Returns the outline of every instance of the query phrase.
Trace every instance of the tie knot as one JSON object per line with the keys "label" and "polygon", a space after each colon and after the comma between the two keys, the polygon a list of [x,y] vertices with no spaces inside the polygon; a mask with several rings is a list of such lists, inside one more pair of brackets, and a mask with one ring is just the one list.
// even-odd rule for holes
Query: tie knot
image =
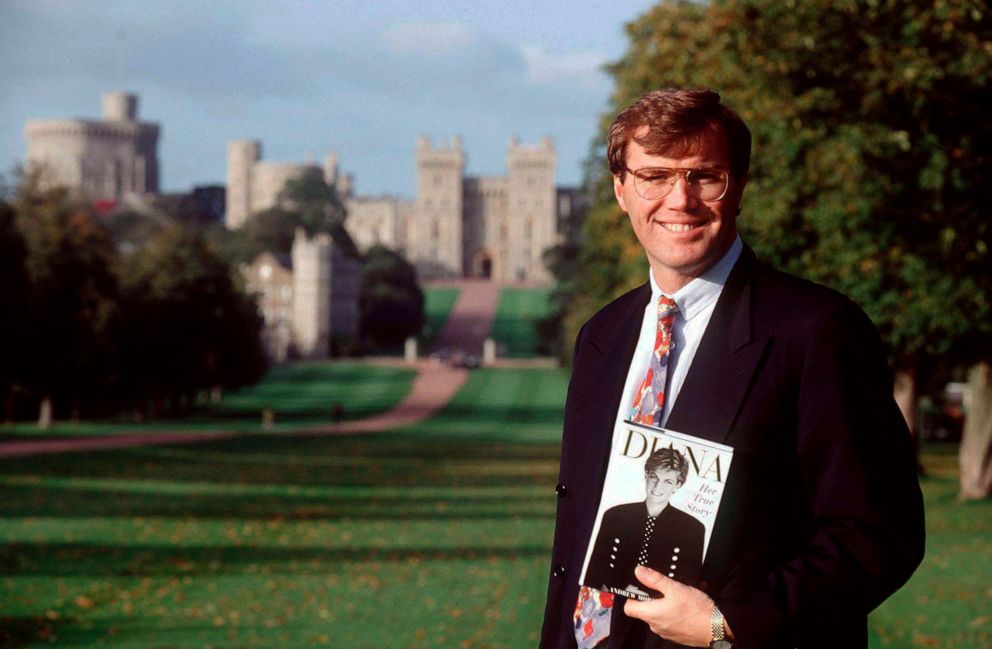
{"label": "tie knot", "polygon": [[662,294],[658,301],[658,317],[660,318],[668,316],[678,311],[677,303],[671,298]]}

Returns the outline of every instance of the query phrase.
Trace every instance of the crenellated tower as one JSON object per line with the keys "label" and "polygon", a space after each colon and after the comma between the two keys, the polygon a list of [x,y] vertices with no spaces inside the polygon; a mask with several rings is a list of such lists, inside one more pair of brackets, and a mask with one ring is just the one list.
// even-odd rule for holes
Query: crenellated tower
{"label": "crenellated tower", "polygon": [[415,227],[408,234],[408,252],[419,273],[425,277],[461,277],[463,273],[463,187],[465,160],[460,137],[452,138],[450,146],[434,148],[426,137],[419,138],[416,146],[417,196],[414,208]]}

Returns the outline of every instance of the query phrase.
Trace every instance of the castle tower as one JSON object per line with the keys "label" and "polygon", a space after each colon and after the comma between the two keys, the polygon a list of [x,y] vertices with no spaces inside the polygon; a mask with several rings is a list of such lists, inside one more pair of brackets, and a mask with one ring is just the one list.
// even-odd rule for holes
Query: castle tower
{"label": "castle tower", "polygon": [[102,109],[102,116],[105,121],[124,121],[133,122],[137,120],[137,108],[138,100],[136,95],[123,92],[108,92],[103,94],[101,99]]}
{"label": "castle tower", "polygon": [[136,95],[122,92],[110,92],[102,96],[102,120],[81,119],[29,120],[24,128],[27,145],[27,167],[41,170],[43,182],[50,186],[62,185],[89,199],[121,200],[125,195],[154,193],[158,191],[158,167],[157,148],[159,124],[138,122],[138,99]]}
{"label": "castle tower", "polygon": [[509,246],[504,281],[549,281],[550,277],[543,265],[543,252],[557,242],[556,225],[557,220],[555,175],[556,157],[554,146],[550,138],[544,137],[538,145],[521,145],[515,137],[510,140],[507,155],[507,211],[506,224],[509,240],[514,244]]}
{"label": "castle tower", "polygon": [[422,277],[460,277],[463,273],[463,176],[465,161],[460,138],[456,136],[452,139],[451,146],[434,148],[425,136],[418,139],[415,153],[417,174],[417,196],[414,209],[416,226],[409,232],[408,251],[411,259]]}
{"label": "castle tower", "polygon": [[254,166],[261,158],[261,146],[259,142],[254,140],[237,140],[228,142],[227,167],[226,203],[225,225],[229,229],[237,229],[243,225],[252,211],[252,191]]}
{"label": "castle tower", "polygon": [[306,236],[302,228],[297,228],[291,252],[293,273],[293,319],[295,326],[295,342],[298,351],[303,358],[324,358],[329,355],[331,335],[331,258],[332,244],[330,234],[322,234],[312,239]]}

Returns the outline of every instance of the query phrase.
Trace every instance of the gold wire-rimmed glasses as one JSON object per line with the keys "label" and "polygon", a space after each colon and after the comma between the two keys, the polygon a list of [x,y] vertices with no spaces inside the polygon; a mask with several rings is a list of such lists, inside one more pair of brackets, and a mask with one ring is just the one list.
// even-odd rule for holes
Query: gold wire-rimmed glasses
{"label": "gold wire-rimmed glasses", "polygon": [[709,201],[718,201],[724,197],[729,187],[729,174],[725,171],[713,168],[652,168],[633,170],[625,168],[632,177],[635,190],[644,200],[657,200],[663,198],[669,194],[680,177],[684,179],[689,190],[698,200]]}

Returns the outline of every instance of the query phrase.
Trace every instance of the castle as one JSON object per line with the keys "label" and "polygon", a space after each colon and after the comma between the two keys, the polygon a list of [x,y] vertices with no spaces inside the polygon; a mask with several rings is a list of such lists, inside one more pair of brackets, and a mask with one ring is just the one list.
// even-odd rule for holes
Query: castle
{"label": "castle", "polygon": [[138,121],[138,99],[136,95],[120,92],[109,92],[102,96],[102,120],[72,119],[28,120],[25,130],[28,169],[40,169],[44,184],[64,186],[90,199],[119,201],[129,194],[151,194],[159,192],[159,174],[157,150],[159,125]]}
{"label": "castle", "polygon": [[278,362],[293,358],[321,358],[329,356],[336,340],[357,339],[358,333],[361,261],[349,257],[334,245],[328,233],[308,238],[300,228],[296,233],[289,259],[269,252],[262,253],[249,265],[242,269],[248,291],[258,296],[258,307],[264,321],[263,342],[270,357]]}
{"label": "castle", "polygon": [[[581,190],[555,186],[556,153],[549,137],[532,146],[511,139],[507,150],[505,175],[478,177],[465,176],[466,157],[458,137],[437,148],[426,138],[419,138],[414,149],[418,192],[413,200],[389,196],[354,196],[352,176],[339,173],[336,157],[330,153],[322,165],[262,161],[260,142],[242,139],[228,143],[225,223],[230,230],[240,228],[253,213],[275,206],[287,180],[318,176],[335,189],[347,209],[346,227],[361,252],[380,244],[399,252],[414,264],[422,280],[469,277],[508,283],[549,283],[551,279],[543,264],[543,251],[567,239],[589,201]],[[359,319],[360,262],[343,254],[326,234],[311,238],[297,231],[290,257],[264,253],[242,269],[248,290],[256,294],[265,323],[265,344],[274,359],[329,356],[336,339],[356,336]],[[102,119],[29,120],[25,128],[28,167],[41,168],[43,183],[65,186],[89,200],[122,203],[129,197],[158,193],[159,183],[158,148],[159,124],[138,121],[138,96],[122,92],[104,93]]]}
{"label": "castle", "polygon": [[329,154],[321,168],[312,163],[274,163],[261,161],[261,144],[253,140],[238,140],[228,144],[227,227],[239,228],[252,213],[274,206],[285,181],[310,175],[319,176],[336,189],[347,210],[347,229],[362,252],[377,243],[401,252],[417,269],[422,279],[473,277],[508,283],[525,282],[546,284],[552,281],[541,258],[545,250],[565,240],[567,227],[585,205],[584,195],[578,189],[555,187],[556,153],[549,137],[534,145],[524,145],[511,138],[506,157],[505,176],[465,177],[465,156],[460,139],[455,137],[448,146],[434,147],[425,137],[417,140],[415,152],[417,195],[413,201],[392,197],[360,197],[352,194],[353,178],[339,173],[336,156]]}

